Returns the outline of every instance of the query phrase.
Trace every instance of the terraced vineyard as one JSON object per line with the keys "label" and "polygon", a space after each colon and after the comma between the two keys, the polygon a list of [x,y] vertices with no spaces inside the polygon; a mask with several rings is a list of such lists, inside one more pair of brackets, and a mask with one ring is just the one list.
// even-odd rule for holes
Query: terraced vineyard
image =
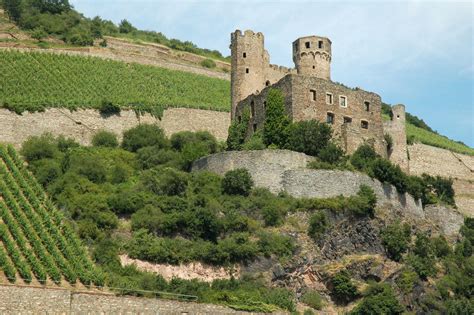
{"label": "terraced vineyard", "polygon": [[94,266],[83,246],[70,225],[66,222],[34,177],[25,168],[21,159],[12,147],[0,145],[0,269],[11,283],[22,279],[25,283],[30,283],[35,279],[42,284],[52,282],[59,284],[64,281],[74,284],[79,281],[85,285],[93,284],[102,286],[104,281],[101,271]]}
{"label": "terraced vineyard", "polygon": [[83,108],[97,108],[105,100],[123,107],[132,108],[139,108],[151,111],[168,107],[188,107],[226,111],[230,111],[230,87],[227,81],[209,77],[161,68],[136,64],[131,64],[92,57],[88,57],[32,52],[0,51],[0,107],[6,107],[17,112],[27,111],[37,111],[48,107]]}

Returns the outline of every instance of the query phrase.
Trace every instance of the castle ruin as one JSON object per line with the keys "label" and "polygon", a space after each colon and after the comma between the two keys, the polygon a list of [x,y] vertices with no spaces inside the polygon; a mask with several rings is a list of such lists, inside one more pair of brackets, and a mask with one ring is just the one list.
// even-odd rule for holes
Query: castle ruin
{"label": "castle ruin", "polygon": [[[384,122],[382,117],[381,98],[378,94],[357,88],[350,88],[338,83],[331,81],[330,65],[331,61],[331,42],[329,38],[318,36],[300,37],[292,43],[294,69],[274,65],[270,64],[269,54],[264,48],[264,35],[248,30],[243,33],[237,29],[231,36],[231,119],[239,120],[245,108],[249,108],[250,112],[249,133],[251,134],[262,128],[265,120],[266,100],[268,92],[271,88],[278,88],[284,95],[286,111],[292,121],[314,120],[331,124],[334,138],[347,153],[352,153],[363,143],[370,143],[378,154],[391,160],[407,172],[409,168],[405,132],[405,109],[403,105],[397,105],[392,108],[391,120]],[[389,134],[393,141],[388,149],[385,134]]]}

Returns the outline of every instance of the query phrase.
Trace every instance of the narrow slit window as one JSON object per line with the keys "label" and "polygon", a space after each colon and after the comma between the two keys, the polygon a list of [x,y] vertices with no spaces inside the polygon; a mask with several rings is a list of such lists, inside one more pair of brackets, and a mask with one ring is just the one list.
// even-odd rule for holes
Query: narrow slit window
{"label": "narrow slit window", "polygon": [[333,113],[327,113],[327,121],[325,121],[329,124],[333,124],[334,122],[334,117],[335,117]]}
{"label": "narrow slit window", "polygon": [[352,119],[351,117],[347,117],[347,116],[343,118],[343,122],[344,124],[348,124],[352,123]]}
{"label": "narrow slit window", "polygon": [[364,129],[368,129],[369,125],[368,121],[362,120],[361,123],[361,128]]}
{"label": "narrow slit window", "polygon": [[370,103],[367,101],[364,102],[365,111],[369,112],[370,110]]}
{"label": "narrow slit window", "polygon": [[316,90],[310,90],[310,95],[311,101],[316,101]]}
{"label": "narrow slit window", "polygon": [[332,105],[333,103],[333,95],[330,93],[326,93],[326,102],[328,105]]}
{"label": "narrow slit window", "polygon": [[306,48],[310,48],[310,42],[306,42],[305,45]]}
{"label": "narrow slit window", "polygon": [[339,99],[339,103],[341,107],[347,107],[347,97],[345,96],[340,96]]}
{"label": "narrow slit window", "polygon": [[245,51],[243,54],[243,58],[246,58],[247,56]]}
{"label": "narrow slit window", "polygon": [[323,41],[319,41],[318,44],[318,48],[321,49],[323,48]]}
{"label": "narrow slit window", "polygon": [[253,100],[251,103],[251,117],[255,117],[255,104]]}
{"label": "narrow slit window", "polygon": [[248,75],[249,71],[249,68],[246,68],[246,72]]}

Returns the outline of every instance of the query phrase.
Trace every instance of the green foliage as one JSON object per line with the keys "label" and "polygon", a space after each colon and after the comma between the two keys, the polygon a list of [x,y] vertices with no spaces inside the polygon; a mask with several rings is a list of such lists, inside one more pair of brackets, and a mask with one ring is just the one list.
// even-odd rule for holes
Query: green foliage
{"label": "green foliage", "polygon": [[120,106],[116,105],[109,101],[107,101],[103,100],[99,108],[99,110],[100,114],[104,116],[119,115],[121,111]]}
{"label": "green foliage", "polygon": [[358,315],[367,314],[382,314],[393,315],[400,314],[404,313],[405,309],[400,303],[397,299],[393,290],[388,284],[380,284],[374,283],[369,286],[364,293],[364,298],[350,314]]}
{"label": "green foliage", "polygon": [[21,153],[26,160],[26,161],[31,162],[42,159],[49,158],[55,158],[59,153],[54,137],[50,134],[42,134],[44,135],[31,137],[23,143]]}
{"label": "green foliage", "polygon": [[188,183],[188,174],[184,173],[172,168],[167,167],[163,168],[154,168],[143,172],[141,178],[141,182],[145,190],[160,195],[167,195],[171,196],[176,195],[182,195],[185,193]]}
{"label": "green foliage", "polygon": [[222,190],[225,194],[234,195],[238,195],[247,196],[250,192],[254,183],[248,170],[244,169],[237,169],[226,172],[226,173],[222,181]]}
{"label": "green foliage", "polygon": [[92,141],[92,145],[98,147],[109,147],[114,148],[118,146],[118,142],[117,137],[113,132],[109,132],[104,130],[98,132],[93,136]]}
{"label": "green foliage", "polygon": [[419,282],[419,278],[416,272],[412,271],[410,268],[406,268],[401,271],[401,272],[397,279],[396,278],[396,283],[400,290],[405,294],[410,294],[413,290],[414,286]]}
{"label": "green foliage", "polygon": [[396,261],[400,261],[403,253],[405,253],[408,249],[411,237],[411,230],[409,225],[407,224],[402,225],[398,222],[388,226],[381,231],[381,235],[382,243],[386,251],[388,257]]}
{"label": "green foliage", "polygon": [[371,164],[370,169],[370,174],[379,180],[384,183],[389,183],[395,186],[399,193],[403,193],[407,192],[407,176],[403,172],[398,165],[394,165],[388,160],[380,158],[374,160]]}
{"label": "green foliage", "polygon": [[128,20],[124,19],[120,21],[119,28],[119,32],[122,33],[130,33],[136,30],[136,29]]}
{"label": "green foliage", "polygon": [[353,214],[359,216],[368,216],[372,217],[374,214],[377,201],[377,198],[372,188],[368,186],[363,184],[364,185],[360,185],[359,191],[357,193],[357,197],[352,199],[352,203],[349,203],[347,209]]}
{"label": "green foliage", "polygon": [[228,131],[228,137],[226,142],[228,150],[241,150],[246,139],[248,126],[250,119],[250,112],[248,108],[244,108],[240,121],[238,119],[232,121]]}
{"label": "green foliage", "polygon": [[269,89],[267,96],[266,116],[263,131],[263,141],[268,146],[274,144],[280,148],[284,148],[288,140],[288,134],[287,130],[291,123],[290,120],[286,114],[284,97],[282,92],[277,89]]}
{"label": "green foliage", "polygon": [[205,59],[200,63],[201,65],[202,66],[206,68],[215,68],[216,66],[216,64],[214,60],[210,59]]}
{"label": "green foliage", "polygon": [[332,289],[331,292],[337,302],[345,304],[355,299],[359,294],[355,285],[352,283],[350,275],[346,270],[341,270],[332,277],[331,280]]}
{"label": "green foliage", "polygon": [[34,162],[30,164],[35,174],[36,178],[40,184],[46,186],[51,183],[62,175],[62,170],[61,166],[57,161],[53,159],[49,159],[45,158],[46,159],[41,159]]}
{"label": "green foliage", "polygon": [[433,245],[435,254],[437,258],[445,257],[451,254],[452,253],[452,249],[451,247],[444,236],[441,235],[437,237],[432,239],[431,241]]}
{"label": "green foliage", "polygon": [[48,36],[48,35],[43,29],[39,27],[39,28],[34,29],[31,34],[31,36],[32,38],[37,40],[40,41]]}
{"label": "green foliage", "polygon": [[359,146],[355,152],[352,155],[350,159],[351,163],[356,169],[361,170],[368,170],[371,161],[375,160],[378,156],[372,146],[371,146],[367,144],[362,144],[364,145]]}
{"label": "green foliage", "polygon": [[141,148],[149,146],[156,146],[160,148],[165,148],[169,146],[169,141],[165,136],[163,130],[156,125],[146,124],[142,124],[124,132],[123,136],[122,147],[126,150],[133,152],[135,152]]}
{"label": "green foliage", "polygon": [[22,1],[20,0],[3,0],[3,7],[11,20],[17,22],[20,20],[22,13]]}
{"label": "green foliage", "polygon": [[321,310],[324,305],[324,303],[323,299],[320,294],[316,291],[309,291],[304,294],[303,294],[300,301],[306,304],[312,308],[317,310]]}
{"label": "green foliage", "polygon": [[427,278],[436,274],[437,269],[435,265],[435,251],[434,247],[432,243],[426,234],[422,233],[418,233],[416,239],[414,247],[412,250],[412,252],[407,258],[407,264],[413,268],[413,269],[418,275],[422,280],[426,280]]}
{"label": "green foliage", "polygon": [[263,140],[261,133],[257,132],[253,134],[247,142],[246,141],[242,147],[243,150],[262,150],[266,148],[266,146]]}
{"label": "green foliage", "polygon": [[339,163],[343,157],[344,155],[344,151],[339,147],[333,143],[327,143],[328,144],[325,146],[319,151],[318,156],[319,160],[323,162],[324,163],[328,163],[333,165]]}
{"label": "green foliage", "polygon": [[315,241],[319,241],[323,234],[325,233],[329,226],[329,221],[325,213],[321,211],[314,213],[310,218],[309,222],[308,235]]}
{"label": "green foliage", "polygon": [[[122,109],[132,109],[140,113],[145,111],[161,117],[163,109],[169,107],[189,107],[225,111],[229,110],[230,89],[228,81],[182,72],[133,63],[129,64],[97,58],[76,56],[61,54],[48,54],[31,52],[1,51],[0,56],[1,61],[12,66],[2,70],[2,77],[4,81],[4,87],[0,92],[1,106],[19,113],[26,111],[40,111],[50,107],[67,108],[73,110],[79,108],[101,108],[104,101]],[[55,82],[48,85],[44,82]]]}
{"label": "green foliage", "polygon": [[326,148],[328,145],[332,134],[331,127],[327,124],[314,120],[307,121],[294,122],[289,129],[288,143],[287,148],[291,150],[314,156],[319,156],[320,151],[325,148],[322,160],[328,162],[332,160],[338,160],[338,154],[341,153],[335,146],[331,146],[331,148]]}

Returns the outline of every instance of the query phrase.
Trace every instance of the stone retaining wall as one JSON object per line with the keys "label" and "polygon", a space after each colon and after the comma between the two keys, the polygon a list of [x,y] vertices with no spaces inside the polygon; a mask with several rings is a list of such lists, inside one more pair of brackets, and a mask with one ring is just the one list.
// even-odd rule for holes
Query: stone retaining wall
{"label": "stone retaining wall", "polygon": [[0,285],[0,314],[89,314],[154,314],[179,315],[184,314],[188,315],[217,314],[258,314],[232,310],[223,306],[190,302],[182,302],[169,300],[149,298],[143,298],[124,296],[116,296],[111,294],[88,292],[77,292],[65,289],[57,289],[33,287],[29,286]]}
{"label": "stone retaining wall", "polygon": [[423,217],[423,211],[421,203],[408,194],[399,194],[393,186],[384,184],[361,173],[333,170],[314,170],[306,168],[307,163],[313,159],[309,155],[285,150],[263,150],[259,151],[235,151],[219,153],[197,160],[193,165],[193,171],[206,170],[214,172],[223,176],[227,171],[239,168],[247,168],[251,174],[256,186],[266,188],[275,193],[284,191],[295,197],[302,198],[326,198],[340,196],[351,196],[356,194],[362,184],[372,187],[377,196],[379,206],[389,204],[414,215]]}
{"label": "stone retaining wall", "polygon": [[196,131],[207,130],[219,140],[224,141],[227,137],[227,133],[230,122],[230,116],[227,112],[182,108],[170,108],[165,110],[161,120],[147,114],[138,117],[133,110],[122,110],[119,116],[102,117],[98,111],[92,109],[80,110],[72,112],[66,109],[54,108],[48,109],[43,112],[30,113],[26,112],[20,115],[5,109],[0,109],[0,142],[12,143],[17,149],[29,136],[36,136],[49,131],[55,136],[62,135],[73,138],[83,145],[89,145],[93,136],[98,130],[104,129],[116,133],[120,138],[123,132],[141,123],[159,124],[168,136],[178,131]]}

